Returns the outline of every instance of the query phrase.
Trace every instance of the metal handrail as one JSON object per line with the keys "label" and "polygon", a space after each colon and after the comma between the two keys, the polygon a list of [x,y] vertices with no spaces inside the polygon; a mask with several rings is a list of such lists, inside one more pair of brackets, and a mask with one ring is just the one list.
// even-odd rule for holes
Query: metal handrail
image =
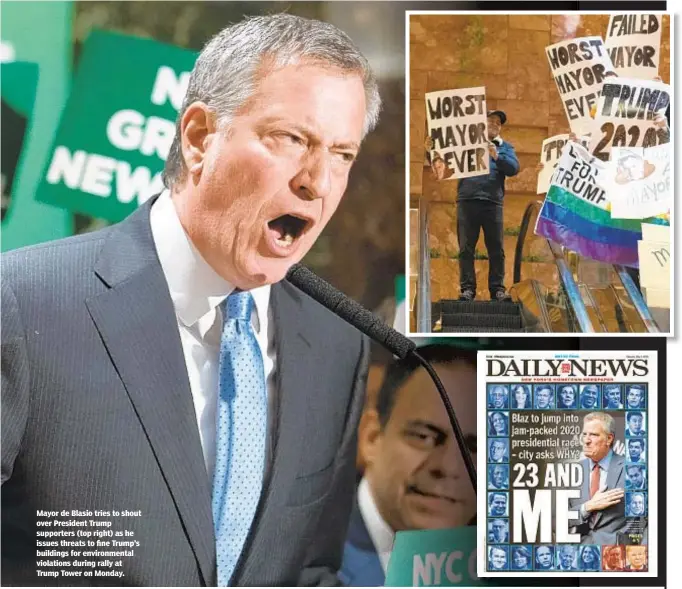
{"label": "metal handrail", "polygon": [[428,206],[425,199],[419,198],[419,254],[420,258],[417,291],[417,330],[421,333],[432,332],[431,309],[430,274],[430,259],[428,225]]}
{"label": "metal handrail", "polygon": [[554,257],[555,263],[559,272],[560,279],[570,303],[581,331],[584,333],[591,333],[595,332],[584,301],[580,293],[579,288],[567,263],[564,257],[562,249],[559,245],[548,239],[547,242]]}
{"label": "metal handrail", "polygon": [[632,278],[624,267],[619,265],[613,265],[614,268],[624,288],[631,300],[638,314],[645,326],[648,332],[653,333],[660,333],[660,330],[653,317],[640,291],[635,284]]}
{"label": "metal handrail", "polygon": [[535,201],[528,204],[524,213],[519,230],[515,251],[513,282],[515,284],[521,282],[521,269],[523,254],[523,249],[531,218],[535,209],[542,206],[542,201]]}
{"label": "metal handrail", "polygon": [[[559,276],[578,323],[582,332],[592,333],[594,330],[578,286],[558,244],[547,239],[548,246],[553,255],[555,263],[559,272]],[[542,201],[535,201],[528,204],[523,216],[517,241],[514,262],[514,283],[521,282],[521,268],[524,242],[529,228],[531,218],[535,210],[542,206]]]}

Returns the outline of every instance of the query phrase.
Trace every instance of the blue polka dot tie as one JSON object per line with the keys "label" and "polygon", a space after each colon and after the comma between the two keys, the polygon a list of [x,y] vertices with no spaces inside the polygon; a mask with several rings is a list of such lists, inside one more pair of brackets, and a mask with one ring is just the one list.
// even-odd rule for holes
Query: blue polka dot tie
{"label": "blue polka dot tie", "polygon": [[262,355],[250,322],[254,299],[249,292],[239,291],[230,295],[222,305],[224,324],[221,338],[219,372],[219,395],[217,412],[216,459],[213,484],[212,503],[216,543],[218,586],[228,586],[254,519],[262,488],[265,456],[267,397]]}

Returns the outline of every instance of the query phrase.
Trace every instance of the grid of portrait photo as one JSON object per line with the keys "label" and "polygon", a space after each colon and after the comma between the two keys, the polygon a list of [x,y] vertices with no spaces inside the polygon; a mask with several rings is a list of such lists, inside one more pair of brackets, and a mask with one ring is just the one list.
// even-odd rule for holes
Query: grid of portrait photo
{"label": "grid of portrait photo", "polygon": [[[578,571],[647,571],[648,470],[647,465],[647,385],[636,383],[520,383],[487,383],[487,454],[486,571],[542,571],[555,572]],[[568,473],[572,466],[583,474],[577,479],[556,480],[557,487],[580,489],[580,497],[571,500],[569,508],[579,514],[578,518],[567,522],[569,529],[581,542],[565,543],[530,542],[521,532],[514,534],[513,503],[515,499],[515,488],[525,487],[527,480],[538,491],[563,472]],[[584,512],[584,506],[599,493],[623,488],[621,516],[605,511]],[[602,538],[612,538],[608,544],[599,543]],[[601,536],[594,530],[605,531]]]}

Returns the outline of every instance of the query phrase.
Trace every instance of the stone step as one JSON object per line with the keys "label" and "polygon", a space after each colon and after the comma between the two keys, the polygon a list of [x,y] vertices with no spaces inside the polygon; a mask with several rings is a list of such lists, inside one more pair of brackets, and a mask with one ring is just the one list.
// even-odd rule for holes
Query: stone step
{"label": "stone step", "polygon": [[432,305],[432,317],[437,317],[444,314],[474,313],[504,315],[520,315],[520,304],[511,302],[487,301],[463,301],[444,299]]}
{"label": "stone step", "polygon": [[443,329],[446,327],[477,327],[482,330],[489,327],[510,329],[518,331],[522,330],[523,326],[520,314],[514,315],[490,313],[491,314],[475,313],[457,313],[453,314],[443,314],[441,318],[441,325]]}

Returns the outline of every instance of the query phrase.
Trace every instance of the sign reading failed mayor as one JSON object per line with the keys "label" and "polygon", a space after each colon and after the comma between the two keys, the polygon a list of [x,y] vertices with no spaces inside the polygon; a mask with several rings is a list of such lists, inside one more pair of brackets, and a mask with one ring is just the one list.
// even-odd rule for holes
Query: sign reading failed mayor
{"label": "sign reading failed mayor", "polygon": [[458,89],[426,93],[427,124],[432,146],[430,155],[432,164],[442,161],[447,169],[443,179],[465,178],[489,174],[489,160],[485,87]]}
{"label": "sign reading failed mayor", "polygon": [[610,16],[605,44],[617,73],[623,77],[642,79],[655,79],[658,75],[663,15],[645,14],[614,14]]}

